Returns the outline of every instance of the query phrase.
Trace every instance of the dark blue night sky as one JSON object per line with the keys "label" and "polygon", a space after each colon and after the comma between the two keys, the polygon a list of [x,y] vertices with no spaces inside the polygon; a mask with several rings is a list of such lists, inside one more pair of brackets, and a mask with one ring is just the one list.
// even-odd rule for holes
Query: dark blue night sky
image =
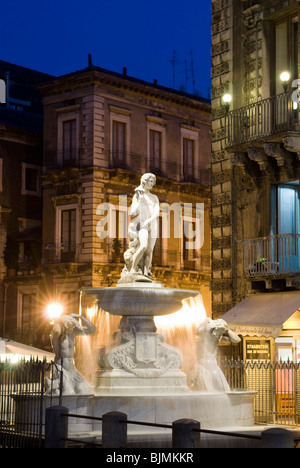
{"label": "dark blue night sky", "polygon": [[15,0],[1,2],[0,51],[0,59],[50,74],[61,75],[88,67],[88,53],[92,54],[93,64],[111,71],[122,73],[123,67],[127,67],[127,75],[151,82],[156,79],[162,86],[179,88],[183,86],[188,93],[196,92],[204,97],[208,97],[210,85],[210,16],[211,0],[205,0],[116,0]]}

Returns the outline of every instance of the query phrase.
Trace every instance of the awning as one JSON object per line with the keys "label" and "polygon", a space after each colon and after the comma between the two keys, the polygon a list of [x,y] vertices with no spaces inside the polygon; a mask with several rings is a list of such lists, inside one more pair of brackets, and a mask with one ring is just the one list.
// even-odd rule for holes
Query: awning
{"label": "awning", "polygon": [[221,318],[226,321],[230,328],[236,333],[241,335],[254,336],[275,337],[279,336],[283,328],[283,324],[300,308],[300,291],[293,291],[291,292],[269,293],[261,293],[251,295],[224,314]]}
{"label": "awning", "polygon": [[30,346],[8,339],[0,338],[0,362],[6,359],[10,359],[11,357],[22,358],[26,356],[29,357],[37,357],[42,360],[45,359],[49,362],[54,360],[55,356],[54,353],[49,352],[41,349]]}

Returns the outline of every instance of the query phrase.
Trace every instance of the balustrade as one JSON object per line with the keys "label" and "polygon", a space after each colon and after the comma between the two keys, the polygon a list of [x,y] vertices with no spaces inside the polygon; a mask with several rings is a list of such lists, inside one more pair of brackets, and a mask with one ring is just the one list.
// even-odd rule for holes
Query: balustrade
{"label": "balustrade", "polygon": [[300,240],[300,234],[282,234],[280,235],[268,236],[245,241],[243,243],[243,265],[244,275],[250,277],[282,276],[286,274],[300,273],[300,260],[299,256]]}
{"label": "balustrade", "polygon": [[298,105],[295,109],[295,104],[292,100],[292,94],[287,92],[253,103],[241,108],[230,111],[225,117],[226,147],[232,147],[247,143],[274,135],[293,130],[295,125],[298,121]]}

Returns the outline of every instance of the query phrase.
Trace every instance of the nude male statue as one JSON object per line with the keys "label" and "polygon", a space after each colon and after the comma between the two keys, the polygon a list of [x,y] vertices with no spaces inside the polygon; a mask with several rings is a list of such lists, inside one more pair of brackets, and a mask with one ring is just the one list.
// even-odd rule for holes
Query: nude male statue
{"label": "nude male statue", "polygon": [[124,254],[125,266],[122,272],[121,278],[119,282],[146,281],[153,282],[151,271],[153,252],[158,234],[158,220],[160,207],[158,197],[151,193],[151,189],[155,186],[156,178],[154,174],[150,173],[145,173],[141,178],[139,186],[134,190],[135,191],[130,209],[130,213],[133,219],[129,225],[128,235],[129,237],[129,247]]}
{"label": "nude male statue", "polygon": [[139,245],[132,258],[132,262],[131,273],[137,273],[141,259],[143,260],[142,269],[142,274],[147,277],[151,275],[152,258],[154,248],[158,234],[159,201],[157,196],[149,192],[155,186],[156,180],[155,174],[147,173],[141,177],[141,182],[140,186],[136,188],[131,207],[130,212],[132,216],[138,216],[139,227],[137,227],[138,233]]}
{"label": "nude male statue", "polygon": [[[74,360],[74,353],[75,335],[86,335],[94,333],[96,329],[92,323],[84,317],[76,314],[71,314],[62,316],[56,319],[53,326],[52,332],[50,336],[53,349],[55,353],[55,360],[56,368],[53,372],[52,382],[48,379],[46,382],[46,393],[52,392],[54,394],[58,394],[59,390],[60,376],[60,371],[63,370],[63,394],[90,394],[89,385],[75,367]],[[80,319],[85,326],[85,328],[80,325],[78,319]]]}

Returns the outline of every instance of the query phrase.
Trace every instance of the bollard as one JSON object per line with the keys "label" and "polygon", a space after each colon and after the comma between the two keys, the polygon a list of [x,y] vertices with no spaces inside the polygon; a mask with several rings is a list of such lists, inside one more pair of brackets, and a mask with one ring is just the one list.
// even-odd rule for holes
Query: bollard
{"label": "bollard", "polygon": [[123,413],[119,412],[108,412],[102,416],[102,448],[125,448],[127,441],[127,415]]}
{"label": "bollard", "polygon": [[[181,420],[174,421],[172,425],[172,448],[200,448],[200,433],[199,431],[200,427],[200,423],[194,420],[190,419],[179,419]],[[198,431],[193,430],[197,429]]]}
{"label": "bollard", "polygon": [[63,415],[68,415],[68,408],[61,406],[51,406],[46,409],[45,422],[45,441],[44,448],[66,448],[66,442],[65,440],[68,436],[68,417]]}
{"label": "bollard", "polygon": [[292,432],[288,430],[281,428],[271,428],[262,432],[261,437],[262,444],[262,448],[294,448],[294,436]]}

